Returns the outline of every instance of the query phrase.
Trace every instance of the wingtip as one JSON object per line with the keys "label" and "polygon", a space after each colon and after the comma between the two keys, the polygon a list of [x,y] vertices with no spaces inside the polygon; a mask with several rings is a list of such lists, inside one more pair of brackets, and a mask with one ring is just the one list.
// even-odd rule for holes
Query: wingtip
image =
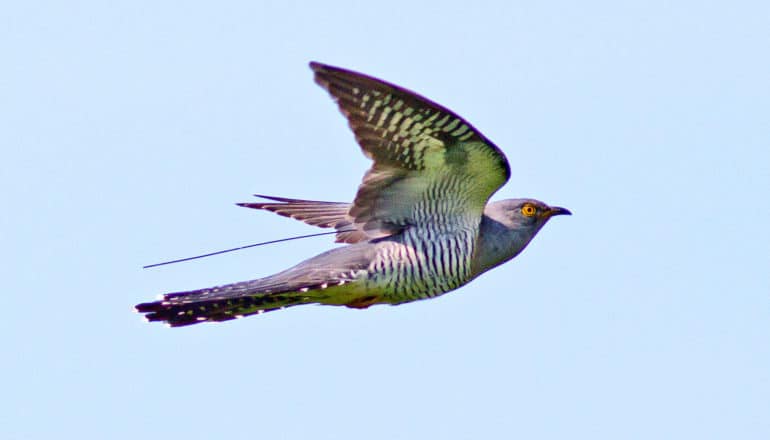
{"label": "wingtip", "polygon": [[254,197],[256,197],[268,200],[280,202],[285,202],[293,200],[299,200],[297,199],[293,199],[282,197],[265,195],[263,194],[253,194]]}
{"label": "wingtip", "polygon": [[265,204],[263,203],[248,203],[244,202],[242,203],[237,203],[234,205],[241,207],[253,209],[264,209]]}
{"label": "wingtip", "polygon": [[309,66],[315,74],[317,82],[322,80],[319,78],[327,75],[351,75],[362,78],[373,79],[377,81],[382,81],[360,72],[315,61],[310,61]]}

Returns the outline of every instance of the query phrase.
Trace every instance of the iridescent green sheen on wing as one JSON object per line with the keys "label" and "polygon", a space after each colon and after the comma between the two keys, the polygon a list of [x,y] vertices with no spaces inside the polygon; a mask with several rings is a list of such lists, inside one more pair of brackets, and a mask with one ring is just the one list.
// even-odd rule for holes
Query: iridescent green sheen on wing
{"label": "iridescent green sheen on wing", "polygon": [[430,189],[441,185],[446,191],[440,195],[445,202],[436,214],[450,216],[460,213],[480,216],[489,197],[509,179],[510,169],[505,157],[497,147],[467,122],[451,111],[415,93],[387,82],[354,72],[317,63],[311,63],[317,83],[327,90],[338,103],[363,151],[374,163],[363,179],[349,214],[371,236],[388,236],[402,230],[405,226],[424,222],[417,214],[427,198],[436,196],[429,194]]}

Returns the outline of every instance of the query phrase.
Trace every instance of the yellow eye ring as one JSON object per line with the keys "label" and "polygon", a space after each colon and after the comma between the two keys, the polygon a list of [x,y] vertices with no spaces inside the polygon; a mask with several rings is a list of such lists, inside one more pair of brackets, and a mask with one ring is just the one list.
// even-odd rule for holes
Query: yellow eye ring
{"label": "yellow eye ring", "polygon": [[526,204],[522,206],[521,211],[522,214],[527,217],[531,217],[535,215],[537,211],[536,207],[534,205],[530,204]]}

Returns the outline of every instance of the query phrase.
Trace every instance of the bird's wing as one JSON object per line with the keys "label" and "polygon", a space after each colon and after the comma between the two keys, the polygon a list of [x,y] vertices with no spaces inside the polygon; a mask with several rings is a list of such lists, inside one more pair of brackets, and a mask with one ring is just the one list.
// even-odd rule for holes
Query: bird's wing
{"label": "bird's wing", "polygon": [[485,205],[490,196],[507,181],[510,175],[510,168],[504,154],[490,141],[466,121],[444,107],[401,87],[355,72],[314,62],[309,65],[315,73],[315,81],[330,93],[347,119],[364,154],[375,162],[364,177],[348,214],[356,226],[362,228],[371,238],[393,235],[408,226],[437,220],[448,221],[456,215],[481,217]]}
{"label": "bird's wing", "polygon": [[266,202],[237,203],[239,206],[270,211],[280,215],[298,220],[314,226],[325,228],[333,228],[339,231],[336,235],[336,242],[345,243],[354,243],[371,238],[361,229],[354,226],[352,217],[348,215],[351,205],[350,203],[316,201],[270,196],[256,194],[255,196],[272,201]]}

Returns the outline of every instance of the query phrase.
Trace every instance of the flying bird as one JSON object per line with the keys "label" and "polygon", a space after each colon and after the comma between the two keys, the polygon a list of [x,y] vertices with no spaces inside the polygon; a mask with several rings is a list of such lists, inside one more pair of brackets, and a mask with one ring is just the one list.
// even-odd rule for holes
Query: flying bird
{"label": "flying bird", "polygon": [[450,110],[402,87],[356,72],[311,61],[315,81],[330,94],[347,120],[362,151],[373,163],[365,175],[352,203],[344,203],[261,196],[265,201],[238,205],[272,212],[323,228],[335,228],[337,242],[347,244],[317,255],[281,272],[263,278],[196,290],[164,294],[158,301],[137,304],[136,309],[150,321],[164,322],[173,327],[208,322],[223,321],[304,304],[333,305],[361,309],[378,304],[394,305],[436,297],[459,287],[519,254],[552,216],[571,214],[569,210],[527,198],[489,202],[489,197],[510,179],[511,169],[503,152],[468,122]]}

